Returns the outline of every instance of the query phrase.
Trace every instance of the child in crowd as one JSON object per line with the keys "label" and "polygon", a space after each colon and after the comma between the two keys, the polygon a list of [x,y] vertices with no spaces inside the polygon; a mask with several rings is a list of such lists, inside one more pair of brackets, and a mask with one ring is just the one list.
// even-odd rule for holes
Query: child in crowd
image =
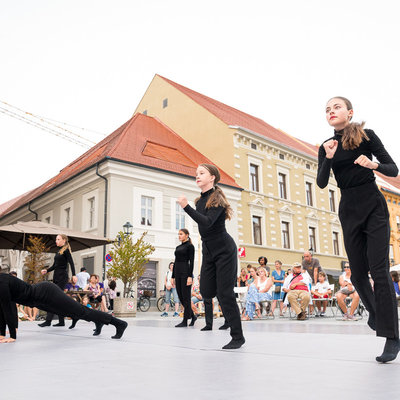
{"label": "child in crowd", "polygon": [[[328,299],[331,295],[331,291],[329,283],[326,278],[326,273],[321,271],[318,275],[318,281],[314,288],[311,292],[313,296],[313,299]],[[316,317],[325,317],[326,309],[328,301],[326,300],[315,301],[317,309],[316,313]],[[320,310],[322,305],[322,311]]]}

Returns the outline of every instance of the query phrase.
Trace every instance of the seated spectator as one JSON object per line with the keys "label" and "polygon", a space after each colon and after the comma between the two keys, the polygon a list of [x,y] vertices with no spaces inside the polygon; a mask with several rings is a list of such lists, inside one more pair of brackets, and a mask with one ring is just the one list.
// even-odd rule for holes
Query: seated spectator
{"label": "seated spectator", "polygon": [[246,268],[242,268],[241,271],[241,273],[237,279],[237,286],[240,287],[244,287],[248,286],[247,280],[248,280],[249,275]]}
{"label": "seated spectator", "polygon": [[81,289],[77,284],[78,279],[77,276],[72,276],[69,283],[67,283],[65,287],[64,292],[71,291],[76,291]]}
{"label": "seated spectator", "polygon": [[393,283],[396,295],[396,298],[400,299],[400,294],[399,279],[399,275],[397,271],[391,271],[390,273]]}
{"label": "seated spectator", "polygon": [[191,306],[193,311],[196,316],[199,314],[198,307],[198,303],[203,301],[203,299],[200,293],[200,275],[198,275],[198,279],[196,283],[193,283],[192,288]]}
{"label": "seated spectator", "polygon": [[86,296],[83,296],[82,301],[82,305],[83,305],[89,308],[93,308],[92,307],[90,303],[90,300],[88,295],[84,295]]}
{"label": "seated spectator", "polygon": [[102,297],[101,310],[104,312],[108,312],[108,310],[106,302],[106,296],[104,284],[100,280],[100,278],[97,274],[96,276],[96,282],[99,284]]}
{"label": "seated spectator", "polygon": [[[286,277],[282,290],[286,293],[285,300],[286,304],[288,302],[296,314],[298,320],[306,320],[306,311],[311,299],[310,295],[309,286],[311,282],[310,278],[308,273],[302,273],[302,267],[300,263],[294,263],[292,267],[292,273]],[[300,305],[298,301],[298,300],[300,300]]]}
{"label": "seated spectator", "polygon": [[179,309],[180,301],[178,295],[177,290],[174,284],[173,285],[171,280],[173,274],[174,262],[170,262],[168,271],[167,271],[164,282],[165,290],[165,311],[160,315],[167,318],[171,300],[171,296],[172,296],[174,301],[175,311],[173,315],[173,317],[178,317],[179,315]]}
{"label": "seated spectator", "polygon": [[[360,301],[359,296],[351,282],[351,271],[350,267],[347,262],[344,267],[344,272],[339,278],[340,290],[336,294],[337,301],[340,308],[343,314],[343,320],[350,321],[357,320],[354,314],[358,306]],[[346,300],[349,296],[352,300],[351,303],[350,310],[347,309]]]}
{"label": "seated spectator", "polygon": [[[272,279],[274,286],[275,284],[275,289],[273,293],[273,301],[272,303],[270,315],[273,315],[275,309],[277,305],[278,300],[282,300],[283,296],[282,286],[283,286],[284,281],[285,277],[285,273],[282,269],[282,262],[276,259],[275,264],[275,269],[272,273]],[[280,315],[282,318],[283,314],[283,303],[284,302],[280,301]]]}
{"label": "seated spectator", "polygon": [[17,309],[17,313],[19,321],[25,321],[27,320],[32,321],[35,319],[33,319],[26,313],[23,305],[17,304],[16,303]]}
{"label": "seated spectator", "polygon": [[272,300],[272,296],[268,292],[273,284],[272,279],[268,278],[266,269],[263,267],[259,267],[258,270],[259,274],[254,281],[249,287],[246,299],[246,309],[245,313],[244,320],[253,320],[256,312],[258,318],[261,317],[259,306],[259,302],[265,301]]}
{"label": "seated spectator", "polygon": [[247,286],[250,286],[255,280],[258,276],[257,273],[257,269],[255,267],[251,266],[249,269],[249,276],[247,282]]}
{"label": "seated spectator", "polygon": [[90,302],[100,305],[101,311],[105,312],[109,311],[106,308],[105,304],[105,300],[102,294],[97,275],[93,274],[90,277],[89,282],[84,289],[85,291],[89,291],[93,292],[89,295]]}
{"label": "seated spectator", "polygon": [[[325,272],[321,271],[318,275],[318,281],[314,288],[311,292],[313,296],[313,299],[322,299],[320,300],[316,300],[315,302],[317,309],[316,313],[316,317],[325,317],[326,309],[328,302],[327,300],[321,300],[323,299],[327,299],[331,296],[332,292],[330,288],[329,282],[327,281]],[[320,310],[322,306],[322,311]]]}

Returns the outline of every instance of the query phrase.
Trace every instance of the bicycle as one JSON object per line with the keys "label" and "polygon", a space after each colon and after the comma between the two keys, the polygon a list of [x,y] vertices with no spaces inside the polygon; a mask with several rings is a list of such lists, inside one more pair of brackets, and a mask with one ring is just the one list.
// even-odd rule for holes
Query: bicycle
{"label": "bicycle", "polygon": [[[165,299],[166,297],[165,290],[160,290],[160,296],[158,300],[157,301],[157,307],[160,312],[164,312],[166,308],[166,303]],[[173,297],[174,296],[171,296],[170,301],[171,308],[174,309],[175,303]]]}
{"label": "bicycle", "polygon": [[[138,309],[142,312],[146,312],[150,309],[151,303],[150,301],[151,293],[150,291],[140,290],[138,290],[138,294],[139,296],[137,300],[137,309]],[[134,294],[135,294],[133,289],[131,289],[127,297],[135,298]]]}

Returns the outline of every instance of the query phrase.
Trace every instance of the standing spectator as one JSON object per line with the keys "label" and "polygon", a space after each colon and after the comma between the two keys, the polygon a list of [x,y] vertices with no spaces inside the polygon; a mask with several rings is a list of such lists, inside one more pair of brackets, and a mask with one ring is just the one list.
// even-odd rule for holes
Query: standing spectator
{"label": "standing spectator", "polygon": [[77,281],[77,285],[81,288],[85,288],[88,283],[90,276],[87,272],[86,268],[84,267],[83,266],[80,270],[80,272],[76,275],[78,279]]}
{"label": "standing spectator", "polygon": [[310,251],[306,251],[303,256],[302,267],[307,271],[310,276],[312,280],[312,284],[316,284],[318,281],[318,273],[322,271],[320,264],[318,259],[313,257],[311,252]]}
{"label": "standing spectator", "polygon": [[[315,301],[317,309],[316,313],[316,317],[324,317],[325,315],[327,305],[328,301],[323,299],[328,299],[332,292],[330,288],[329,282],[327,281],[325,272],[321,271],[318,275],[318,282],[315,286],[314,290],[311,291],[314,299],[319,299]],[[321,304],[322,306],[322,312],[321,309]]]}
{"label": "standing spectator", "polygon": [[[296,314],[298,320],[306,320],[306,311],[311,299],[309,290],[309,286],[310,282],[309,275],[301,272],[302,267],[301,264],[297,262],[293,264],[292,269],[293,273],[289,274],[285,281],[283,285],[283,289],[287,294],[285,299],[290,305]],[[298,299],[300,299],[300,303],[299,305]]]}
{"label": "standing spectator", "polygon": [[[355,289],[351,281],[351,270],[348,262],[344,267],[344,272],[339,278],[339,284],[341,288],[336,294],[337,301],[340,308],[343,313],[343,320],[352,321],[356,320],[354,314],[359,304],[360,299],[358,294]],[[347,309],[346,299],[349,296],[352,300],[349,312]]]}
{"label": "standing spectator", "polygon": [[116,280],[112,279],[110,280],[109,281],[108,286],[105,290],[107,298],[108,296],[109,304],[109,309],[113,310],[114,309],[113,304],[114,306],[114,300],[117,296],[116,291]]}
{"label": "standing spectator", "polygon": [[270,315],[273,315],[275,309],[277,305],[277,302],[280,301],[280,315],[282,318],[283,314],[283,302],[281,301],[283,297],[283,293],[282,288],[284,281],[285,277],[285,273],[282,269],[282,263],[280,260],[276,260],[275,263],[275,269],[272,273],[272,281],[275,286],[275,289],[273,293],[273,300],[271,308]]}
{"label": "standing spectator", "polygon": [[269,276],[270,271],[270,267],[267,265],[268,261],[267,257],[263,256],[260,256],[258,259],[259,267],[264,267],[268,273],[267,276]]}
{"label": "standing spectator", "polygon": [[174,261],[169,263],[169,268],[166,274],[164,283],[165,289],[165,311],[160,315],[163,317],[167,317],[170,305],[171,297],[172,295],[175,305],[175,311],[173,315],[173,317],[178,317],[179,315],[178,310],[179,312],[179,299],[177,291],[175,285],[173,285],[171,281],[173,272],[174,265]]}

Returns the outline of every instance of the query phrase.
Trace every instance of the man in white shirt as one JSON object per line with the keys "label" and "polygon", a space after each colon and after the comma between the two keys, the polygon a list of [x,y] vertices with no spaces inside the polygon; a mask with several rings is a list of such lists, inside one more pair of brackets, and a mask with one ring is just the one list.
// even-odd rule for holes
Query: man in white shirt
{"label": "man in white shirt", "polygon": [[87,272],[86,268],[84,267],[82,267],[80,271],[76,276],[78,278],[77,285],[79,287],[83,289],[84,289],[87,284],[89,280],[90,276]]}
{"label": "man in white shirt", "polygon": [[[292,269],[292,273],[288,275],[284,282],[282,289],[286,294],[284,303],[287,304],[288,301],[296,314],[298,320],[306,320],[306,311],[311,299],[310,294],[310,283],[311,285],[310,277],[308,273],[302,273],[301,270],[302,267],[300,263],[294,263]],[[300,303],[299,305],[298,299],[300,299]]]}

